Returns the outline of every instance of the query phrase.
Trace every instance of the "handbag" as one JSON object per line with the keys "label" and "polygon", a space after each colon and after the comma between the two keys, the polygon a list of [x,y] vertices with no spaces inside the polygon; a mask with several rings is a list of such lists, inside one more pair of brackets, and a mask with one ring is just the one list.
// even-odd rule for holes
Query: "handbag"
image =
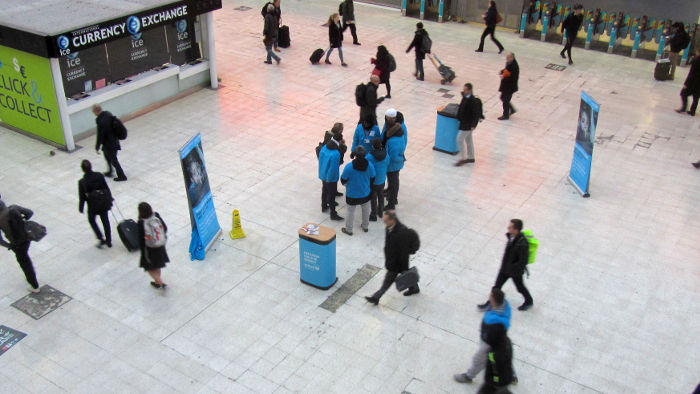
{"label": "handbag", "polygon": [[402,272],[396,277],[395,284],[397,290],[402,291],[415,286],[419,283],[420,276],[416,267],[414,266],[407,270]]}
{"label": "handbag", "polygon": [[370,74],[375,75],[379,77],[381,74],[381,70],[379,70],[379,69],[375,67],[372,72],[372,73]]}
{"label": "handbag", "polygon": [[501,14],[499,13],[497,13],[496,22],[496,24],[498,24],[502,22],[503,22],[503,18]]}
{"label": "handbag", "polygon": [[46,227],[34,221],[29,220],[25,222],[25,230],[27,234],[27,239],[31,241],[39,241],[46,236],[47,232]]}

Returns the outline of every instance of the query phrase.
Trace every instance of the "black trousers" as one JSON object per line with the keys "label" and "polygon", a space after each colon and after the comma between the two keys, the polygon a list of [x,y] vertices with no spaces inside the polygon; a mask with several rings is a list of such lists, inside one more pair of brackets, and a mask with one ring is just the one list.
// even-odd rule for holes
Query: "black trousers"
{"label": "black trousers", "polygon": [[120,164],[117,157],[117,152],[119,151],[105,150],[103,148],[103,154],[108,166],[108,173],[112,174],[113,168],[116,170],[117,177],[122,178],[126,177]]}
{"label": "black trousers", "polygon": [[512,279],[515,285],[518,292],[522,294],[525,299],[525,303],[529,304],[533,304],[533,298],[524,284],[522,274],[518,275],[506,275],[499,272],[498,276],[494,285],[496,287],[500,289],[510,277]]}
{"label": "black trousers", "polygon": [[687,109],[688,101],[688,97],[692,95],[693,99],[692,103],[688,112],[693,115],[695,115],[698,105],[698,101],[700,97],[700,93],[696,93],[692,94],[688,92],[688,89],[682,89],[681,93],[682,103],[682,108],[684,111]]}
{"label": "black trousers", "polygon": [[384,183],[379,185],[372,185],[371,204],[371,215],[377,215],[381,216],[384,210],[384,192],[383,194]]}
{"label": "black trousers", "polygon": [[[379,300],[392,285],[395,281],[399,273],[397,272],[387,271],[382,285],[380,289],[373,294],[372,298]],[[409,288],[408,291],[419,291],[419,286],[417,285]]]}
{"label": "black trousers", "polygon": [[15,254],[17,261],[24,273],[27,281],[32,287],[32,288],[37,289],[39,286],[34,268],[31,260],[28,254],[28,250],[30,246],[30,240],[25,242],[17,245],[13,245],[12,249]]}
{"label": "black trousers", "polygon": [[511,102],[513,94],[512,92],[502,92],[501,94],[501,98],[503,110],[503,117],[508,118],[509,118],[510,114],[516,111]]}
{"label": "black trousers", "polygon": [[508,388],[508,386],[497,386],[490,382],[486,382],[478,389],[480,390],[476,393],[479,394],[509,394],[511,393]]}
{"label": "black trousers", "polygon": [[[104,240],[109,244],[111,244],[111,231],[109,219],[108,215],[108,211],[101,213],[94,213],[88,212],[88,221],[94,232],[96,236],[99,240]],[[99,216],[101,220],[104,231],[105,237],[104,239],[102,233],[99,228],[96,222],[96,217]]]}
{"label": "black trousers", "polygon": [[567,35],[565,47],[562,49],[561,53],[562,55],[566,52],[568,56],[568,59],[571,60],[571,50],[574,43],[575,37],[572,38],[568,37],[568,33]]}
{"label": "black trousers", "polygon": [[389,78],[388,77],[385,83],[384,81],[384,83],[386,87],[387,92],[387,96],[390,96],[391,94],[391,86]]}
{"label": "black trousers", "polygon": [[417,78],[424,79],[424,74],[423,59],[416,56],[415,60],[416,74]]}
{"label": "black trousers", "polygon": [[484,43],[486,36],[490,35],[491,36],[491,40],[496,44],[499,50],[500,51],[498,52],[503,51],[504,48],[500,42],[496,39],[494,35],[495,29],[495,25],[487,25],[484,31],[483,32],[480,40],[480,44],[478,48],[479,51],[483,51]]}
{"label": "black trousers", "polygon": [[350,28],[351,34],[353,38],[353,43],[359,43],[357,36],[355,23],[344,23],[343,29],[343,33],[349,26]]}
{"label": "black trousers", "polygon": [[337,190],[337,182],[327,182],[323,181],[322,194],[322,208],[328,207],[332,215],[336,213],[335,201]]}
{"label": "black trousers", "polygon": [[399,186],[400,182],[399,179],[399,175],[400,171],[396,171],[394,172],[387,172],[387,179],[388,183],[387,194],[387,209],[395,209],[395,205],[398,204],[398,200]]}

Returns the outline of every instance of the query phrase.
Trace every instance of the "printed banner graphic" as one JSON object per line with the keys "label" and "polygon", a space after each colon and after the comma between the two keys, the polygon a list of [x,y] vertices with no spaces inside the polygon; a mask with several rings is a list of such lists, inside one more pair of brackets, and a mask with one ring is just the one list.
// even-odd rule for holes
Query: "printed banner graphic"
{"label": "printed banner graphic", "polygon": [[200,133],[190,140],[180,151],[180,157],[189,205],[192,228],[192,236],[189,250],[192,260],[203,260],[207,249],[221,231],[216,214],[204,160]]}
{"label": "printed banner graphic", "polygon": [[6,47],[0,45],[0,122],[4,123],[58,144],[65,146],[63,133],[50,66],[49,59]]}
{"label": "printed banner graphic", "polygon": [[589,186],[593,149],[600,106],[589,95],[582,91],[575,146],[569,177],[570,182],[575,186],[584,197],[589,197]]}

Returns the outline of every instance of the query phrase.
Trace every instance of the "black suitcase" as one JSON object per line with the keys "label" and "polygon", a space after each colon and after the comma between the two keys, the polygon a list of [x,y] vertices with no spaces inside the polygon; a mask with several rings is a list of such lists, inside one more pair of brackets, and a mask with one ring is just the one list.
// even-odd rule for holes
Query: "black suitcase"
{"label": "black suitcase", "polygon": [[115,205],[117,209],[122,217],[123,221],[119,221],[116,217],[112,211],[113,218],[118,222],[117,229],[118,234],[122,242],[128,251],[135,251],[140,249],[139,235],[139,231],[137,222],[132,219],[125,219],[115,201]]}
{"label": "black suitcase", "polygon": [[319,48],[320,49],[316,49],[312,54],[309,59],[312,64],[318,64],[323,56],[325,52],[323,49]]}
{"label": "black suitcase", "polygon": [[429,54],[430,59],[442,77],[441,84],[450,83],[455,79],[456,75],[454,71],[450,67],[443,64],[437,56],[433,54]]}
{"label": "black suitcase", "polygon": [[656,63],[654,73],[654,78],[659,81],[664,81],[670,79],[670,74],[671,64],[670,59],[666,58],[667,59],[659,59]]}
{"label": "black suitcase", "polygon": [[290,36],[289,27],[285,25],[283,25],[283,26],[279,28],[278,35],[278,46],[284,48],[288,48],[290,45]]}
{"label": "black suitcase", "polygon": [[420,277],[418,273],[417,268],[414,266],[408,270],[400,273],[397,277],[395,281],[395,285],[398,291],[402,291],[417,285],[419,281]]}

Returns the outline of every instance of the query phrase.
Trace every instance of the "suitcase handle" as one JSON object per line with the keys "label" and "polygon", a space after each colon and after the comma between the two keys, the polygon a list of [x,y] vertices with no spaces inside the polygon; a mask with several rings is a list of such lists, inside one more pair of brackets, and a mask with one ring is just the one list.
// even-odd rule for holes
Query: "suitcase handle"
{"label": "suitcase handle", "polygon": [[[116,201],[116,199],[113,199],[114,206],[116,207],[119,212],[119,213],[122,218],[122,220],[124,220],[126,219],[119,207]],[[109,211],[111,211],[113,216],[114,216],[114,218],[118,223],[118,220],[116,216],[112,210]]]}

